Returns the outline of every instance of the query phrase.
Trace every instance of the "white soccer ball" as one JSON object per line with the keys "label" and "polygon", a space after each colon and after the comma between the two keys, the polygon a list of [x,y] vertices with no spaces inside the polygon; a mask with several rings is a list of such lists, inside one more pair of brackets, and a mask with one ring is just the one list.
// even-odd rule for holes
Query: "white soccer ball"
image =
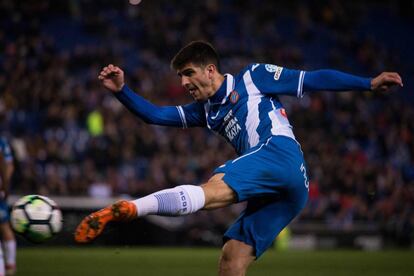
{"label": "white soccer ball", "polygon": [[55,202],[47,197],[39,195],[28,195],[19,199],[13,206],[11,214],[11,224],[14,231],[20,234],[30,241],[36,243],[40,243],[49,239],[58,233],[62,228],[62,214],[59,208]]}

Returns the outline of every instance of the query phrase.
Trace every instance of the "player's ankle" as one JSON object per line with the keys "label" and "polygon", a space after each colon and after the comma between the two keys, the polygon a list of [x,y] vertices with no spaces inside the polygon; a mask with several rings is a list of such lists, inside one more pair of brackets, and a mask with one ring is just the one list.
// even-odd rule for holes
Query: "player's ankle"
{"label": "player's ankle", "polygon": [[137,216],[137,210],[136,206],[132,202],[123,200],[117,202],[111,206],[113,215],[114,216],[114,220],[119,221],[130,221],[136,218]]}

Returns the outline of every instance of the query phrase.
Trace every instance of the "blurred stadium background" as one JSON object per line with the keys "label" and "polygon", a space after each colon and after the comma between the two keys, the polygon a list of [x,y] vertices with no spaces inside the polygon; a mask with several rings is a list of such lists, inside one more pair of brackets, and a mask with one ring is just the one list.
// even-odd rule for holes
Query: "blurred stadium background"
{"label": "blurred stadium background", "polygon": [[[149,126],[134,117],[100,86],[97,77],[100,68],[110,63],[117,64],[126,70],[127,81],[133,89],[157,104],[187,103],[192,100],[181,87],[175,74],[169,67],[169,61],[178,49],[191,40],[204,39],[213,43],[221,53],[223,72],[235,72],[252,61],[278,64],[290,68],[316,69],[332,68],[372,77],[382,71],[398,71],[404,79],[404,88],[392,94],[350,93],[334,94],[327,92],[306,96],[301,100],[285,98],[284,102],[296,135],[302,145],[308,164],[311,182],[309,203],[275,247],[297,249],[322,249],[355,248],[367,250],[402,249],[409,254],[414,247],[414,113],[413,105],[414,75],[414,1],[309,1],[233,0],[186,1],[170,0],[144,1],[138,5],[132,5],[127,1],[93,0],[29,0],[25,1],[1,0],[0,5],[0,104],[1,134],[10,138],[16,159],[10,202],[25,194],[42,194],[53,198],[63,209],[65,222],[63,233],[47,244],[59,251],[73,246],[72,232],[82,216],[121,197],[139,197],[151,192],[185,183],[200,183],[207,180],[214,168],[236,154],[222,139],[202,129],[186,130]],[[243,203],[225,209],[179,218],[148,217],[128,226],[111,227],[96,244],[119,246],[141,245],[180,246],[221,246],[221,234],[242,209]],[[25,264],[31,245],[19,238],[21,266]]]}

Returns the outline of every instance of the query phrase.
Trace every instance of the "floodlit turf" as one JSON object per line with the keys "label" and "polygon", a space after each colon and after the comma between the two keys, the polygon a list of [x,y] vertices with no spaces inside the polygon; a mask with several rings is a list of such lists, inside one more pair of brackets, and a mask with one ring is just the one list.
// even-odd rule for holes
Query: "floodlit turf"
{"label": "floodlit turf", "polygon": [[[18,275],[43,276],[49,275],[58,276],[96,275],[100,276],[111,275],[143,275],[172,276],[177,275],[184,276],[189,275],[193,276],[216,275],[218,257],[220,253],[219,249],[181,248],[109,248],[72,247],[68,248],[19,248],[18,253]],[[324,275],[335,276],[348,275],[355,276],[362,275],[366,276],[373,275],[414,275],[414,251],[389,251],[373,252],[351,251],[297,251],[279,252],[271,250],[252,266],[248,273],[249,276],[260,275],[266,276],[275,275]]]}

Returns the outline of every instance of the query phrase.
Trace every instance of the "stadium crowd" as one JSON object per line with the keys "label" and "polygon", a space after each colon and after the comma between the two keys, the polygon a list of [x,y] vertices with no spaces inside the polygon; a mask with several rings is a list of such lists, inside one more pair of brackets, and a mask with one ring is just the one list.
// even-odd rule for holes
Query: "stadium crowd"
{"label": "stadium crowd", "polygon": [[[86,0],[56,1],[47,0],[29,1],[3,0],[0,4],[0,96],[1,133],[10,138],[17,161],[12,192],[18,194],[113,196],[127,194],[135,197],[184,183],[196,184],[207,180],[214,168],[236,155],[232,149],[219,137],[203,129],[186,130],[149,126],[135,118],[101,86],[97,79],[99,70],[110,62],[126,69],[129,86],[154,103],[172,105],[190,102],[191,98],[180,86],[178,79],[169,67],[169,60],[177,50],[188,41],[202,38],[213,43],[222,54],[224,72],[233,72],[252,62],[274,63],[285,67],[307,69],[332,68],[370,77],[381,71],[399,71],[407,84],[413,81],[414,73],[406,56],[407,44],[387,42],[378,27],[387,27],[381,31],[413,26],[412,7],[401,2],[384,1],[364,3],[357,1],[292,1],[288,3],[262,0],[228,1],[179,1],[145,1],[138,6],[131,5],[126,1],[90,1]],[[409,98],[410,84],[394,95],[375,95],[371,93],[323,93],[308,95],[301,99],[283,98],[290,120],[307,159],[311,181],[309,203],[299,220],[325,221],[334,229],[350,229],[359,221],[380,225],[384,233],[392,236],[402,245],[414,240],[414,110]],[[239,210],[238,206],[194,217],[192,223],[213,222],[224,227]],[[385,22],[379,23],[375,20],[380,14]]]}

